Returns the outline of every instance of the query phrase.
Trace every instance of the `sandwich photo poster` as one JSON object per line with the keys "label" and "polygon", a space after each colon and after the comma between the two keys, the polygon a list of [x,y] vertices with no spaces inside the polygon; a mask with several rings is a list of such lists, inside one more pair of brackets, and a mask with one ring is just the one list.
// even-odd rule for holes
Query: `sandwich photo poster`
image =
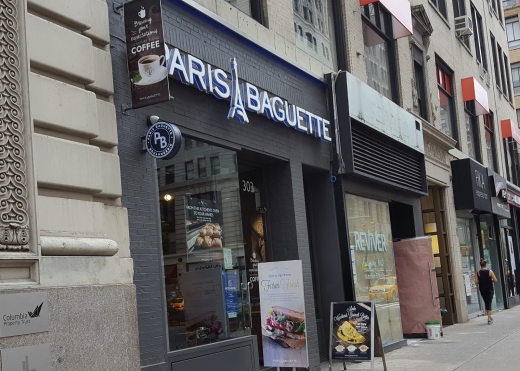
{"label": "sandwich photo poster", "polygon": [[374,314],[373,307],[371,302],[341,302],[339,303],[331,303],[331,337],[330,348],[331,360],[346,361],[372,361],[373,345]]}
{"label": "sandwich photo poster", "polygon": [[134,0],[124,4],[124,12],[128,67],[131,86],[132,108],[139,108],[168,101],[170,100],[168,75],[166,65],[166,53],[163,30],[161,0]]}
{"label": "sandwich photo poster", "polygon": [[260,297],[260,306],[262,322],[262,338],[264,362],[264,366],[271,367],[309,367],[306,333],[305,310],[302,261],[288,261],[259,263],[258,270]]}

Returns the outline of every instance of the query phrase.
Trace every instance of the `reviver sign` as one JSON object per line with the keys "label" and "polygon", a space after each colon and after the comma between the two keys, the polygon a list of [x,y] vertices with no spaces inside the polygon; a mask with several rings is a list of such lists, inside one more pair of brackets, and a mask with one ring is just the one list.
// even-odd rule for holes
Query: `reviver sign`
{"label": "reviver sign", "polygon": [[32,293],[12,294],[4,294],[0,295],[0,338],[21,335],[43,332],[49,331],[49,309],[47,293],[37,292]]}

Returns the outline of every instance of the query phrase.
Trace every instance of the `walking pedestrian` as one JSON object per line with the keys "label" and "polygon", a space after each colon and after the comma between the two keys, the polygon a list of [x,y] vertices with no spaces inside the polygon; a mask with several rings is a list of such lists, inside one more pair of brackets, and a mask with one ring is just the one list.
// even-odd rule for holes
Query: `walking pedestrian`
{"label": "walking pedestrian", "polygon": [[479,290],[483,300],[484,300],[486,313],[488,318],[488,325],[491,325],[493,323],[492,310],[492,301],[494,294],[494,287],[493,283],[498,281],[493,271],[488,269],[487,262],[482,258],[480,262],[481,270],[477,274],[475,278],[475,283],[479,285]]}

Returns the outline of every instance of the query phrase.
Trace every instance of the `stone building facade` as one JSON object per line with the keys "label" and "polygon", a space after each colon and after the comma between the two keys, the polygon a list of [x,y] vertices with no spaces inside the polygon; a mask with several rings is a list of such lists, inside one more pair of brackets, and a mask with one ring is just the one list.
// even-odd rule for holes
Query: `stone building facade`
{"label": "stone building facade", "polygon": [[[0,120],[0,297],[15,305],[22,296],[9,294],[46,293],[48,300],[42,303],[42,313],[48,313],[49,325],[45,332],[22,331],[16,336],[5,335],[1,330],[0,352],[3,362],[11,362],[8,351],[19,347],[49,344],[53,370],[138,370],[135,292],[133,281],[133,264],[129,248],[127,210],[121,206],[121,187],[117,129],[113,99],[114,89],[109,48],[108,7],[105,1],[14,1],[1,2],[2,43],[0,57],[2,68],[2,112]],[[32,364],[45,361],[29,356]]]}

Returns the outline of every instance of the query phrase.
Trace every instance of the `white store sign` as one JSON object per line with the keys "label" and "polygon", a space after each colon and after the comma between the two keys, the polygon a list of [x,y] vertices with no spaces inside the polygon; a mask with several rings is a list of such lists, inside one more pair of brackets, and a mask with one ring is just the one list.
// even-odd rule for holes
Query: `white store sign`
{"label": "white store sign", "polygon": [[247,82],[240,82],[239,75],[239,67],[236,58],[230,58],[229,72],[214,67],[189,54],[183,53],[177,48],[170,48],[166,46],[166,66],[169,77],[175,77],[187,85],[195,87],[208,94],[213,94],[216,98],[231,101],[227,119],[236,118],[243,124],[249,123],[248,111],[257,114],[262,115],[278,123],[282,123],[288,127],[315,137],[327,142],[331,142],[329,121],[281,98],[260,89],[254,85]]}

